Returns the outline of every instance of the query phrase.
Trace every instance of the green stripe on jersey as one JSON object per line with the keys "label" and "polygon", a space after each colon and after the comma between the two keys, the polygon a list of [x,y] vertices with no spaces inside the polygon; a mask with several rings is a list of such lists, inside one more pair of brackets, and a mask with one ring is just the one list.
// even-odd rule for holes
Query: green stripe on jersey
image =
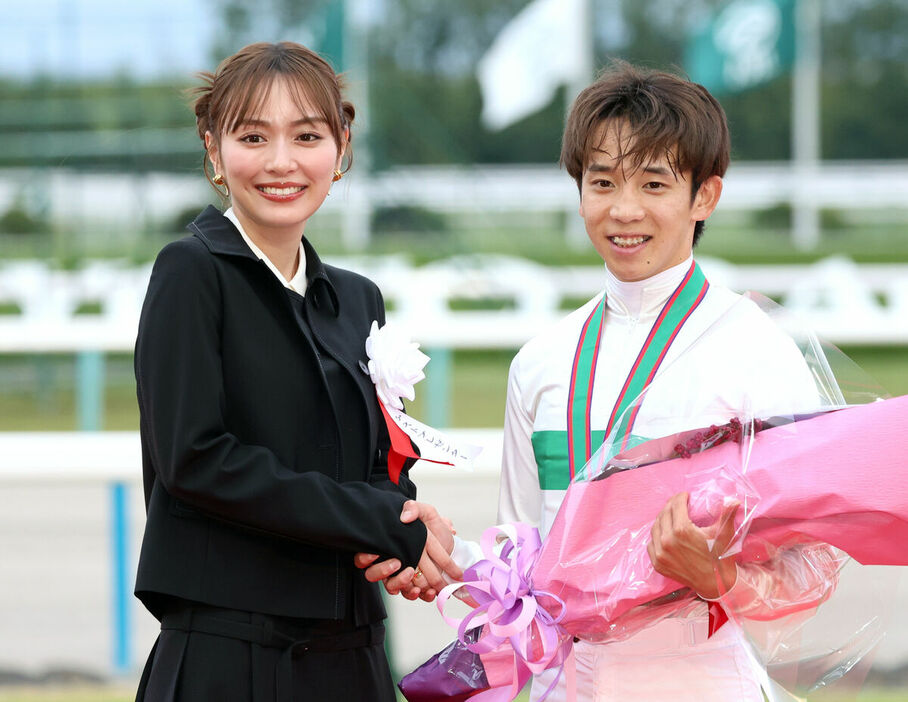
{"label": "green stripe on jersey", "polygon": [[[533,432],[531,439],[537,466],[540,488],[544,490],[566,490],[570,483],[570,473],[568,459],[567,431],[550,430]],[[604,430],[591,431],[593,444],[597,449],[604,440]]]}

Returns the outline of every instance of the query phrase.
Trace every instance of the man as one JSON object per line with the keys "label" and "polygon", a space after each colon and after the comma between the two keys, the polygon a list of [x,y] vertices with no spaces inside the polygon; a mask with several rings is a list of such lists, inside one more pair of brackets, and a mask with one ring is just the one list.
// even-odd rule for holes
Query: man
{"label": "man", "polygon": [[[590,241],[606,264],[605,292],[526,344],[512,361],[509,379],[498,521],[535,523],[547,534],[570,481],[596,448],[612,429],[650,438],[724,421],[746,408],[758,416],[814,408],[820,399],[801,353],[749,301],[706,281],[691,253],[718,202],[729,157],[729,134],[723,109],[704,88],[674,75],[618,63],[578,96],[567,120],[560,161],[579,186],[580,210]],[[733,626],[722,627],[709,638],[706,600],[717,600],[740,617],[765,612],[777,601],[799,596],[789,578],[776,576],[783,571],[814,572],[801,551],[782,554],[770,566],[736,564],[733,558],[718,559],[709,548],[713,538],[729,539],[734,505],[712,527],[698,528],[688,518],[686,494],[672,498],[655,520],[649,551],[655,569],[701,596],[678,614],[623,641],[606,645],[577,644],[578,690],[584,700],[762,700],[758,676]],[[656,376],[631,427],[622,417],[649,376]],[[584,367],[579,338],[599,324],[595,358]],[[538,699],[556,674],[551,671],[535,680],[531,699]],[[563,699],[564,681],[549,699]]]}
{"label": "man", "polygon": [[[498,522],[524,522],[538,526],[543,536],[548,532],[571,480],[611,432],[651,438],[726,421],[745,409],[757,417],[816,408],[821,399],[799,350],[751,301],[709,282],[692,257],[693,248],[719,200],[730,151],[728,128],[722,107],[704,88],[675,75],[617,63],[577,97],[566,124],[560,161],[579,186],[581,216],[592,244],[605,263],[605,291],[526,344],[513,359],[509,375]],[[648,550],[656,571],[688,587],[693,595],[675,614],[628,638],[603,645],[575,644],[578,698],[584,700],[760,701],[760,676],[734,626],[724,626],[708,637],[708,600],[718,601],[733,617],[763,616],[821,582],[829,551],[790,550],[763,564],[742,564],[716,555],[732,536],[735,505],[729,505],[715,524],[700,528],[688,519],[688,495],[674,496],[655,519]],[[534,679],[531,700],[539,699],[559,673],[550,670]],[[462,567],[477,557],[463,541],[452,554]],[[414,592],[400,577],[387,580],[390,591]],[[565,700],[563,676],[547,700]],[[638,411],[631,410],[642,389],[649,387]]]}

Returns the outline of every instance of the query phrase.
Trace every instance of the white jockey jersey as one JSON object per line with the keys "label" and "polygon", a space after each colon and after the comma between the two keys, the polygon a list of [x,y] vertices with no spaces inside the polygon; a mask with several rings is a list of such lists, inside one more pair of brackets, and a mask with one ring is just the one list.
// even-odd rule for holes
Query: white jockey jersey
{"label": "white jockey jersey", "polygon": [[[629,373],[661,310],[693,265],[691,259],[644,281],[622,283],[606,270],[604,291],[524,346],[514,358],[509,373],[499,505],[499,523],[522,522],[537,526],[544,536],[551,527],[571,477],[566,455],[567,409],[573,365],[582,328],[605,294],[607,304],[595,365],[595,378],[589,402],[589,424],[596,450]],[[807,364],[794,342],[752,301],[717,285],[710,285],[669,346],[632,427],[634,436],[653,438],[726,421],[743,413],[757,418],[813,410],[820,404],[819,394]],[[602,645],[576,644],[579,700],[762,700],[757,675],[734,627],[726,626],[707,641],[707,605],[702,603],[686,610],[680,619],[668,619],[624,641]],[[550,670],[535,681],[531,699],[538,699],[556,674]],[[756,595],[737,583],[728,595],[737,594],[745,609]],[[564,678],[548,700],[564,699]]]}

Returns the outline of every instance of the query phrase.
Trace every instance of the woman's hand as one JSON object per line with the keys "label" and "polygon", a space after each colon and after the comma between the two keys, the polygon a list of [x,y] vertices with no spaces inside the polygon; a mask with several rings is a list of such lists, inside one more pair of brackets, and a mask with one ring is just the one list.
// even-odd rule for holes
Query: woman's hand
{"label": "woman's hand", "polygon": [[378,555],[361,553],[355,555],[354,562],[357,567],[365,569],[365,577],[372,582],[383,581],[387,592],[392,595],[401,594],[407,599],[414,600],[418,598],[431,602],[447,583],[441,573],[456,581],[462,579],[462,571],[449,557],[454,545],[453,537],[455,532],[450,520],[440,515],[432,505],[414,501],[406,501],[401,514],[401,521],[407,524],[419,518],[427,527],[426,545],[416,569],[409,567],[400,570],[402,565],[398,559],[393,559],[377,562]]}

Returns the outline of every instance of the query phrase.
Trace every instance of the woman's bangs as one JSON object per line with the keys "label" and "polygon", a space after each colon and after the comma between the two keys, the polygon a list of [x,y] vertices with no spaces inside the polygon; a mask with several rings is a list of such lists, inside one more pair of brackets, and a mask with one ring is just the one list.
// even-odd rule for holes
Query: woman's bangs
{"label": "woman's bangs", "polygon": [[292,99],[302,115],[323,119],[329,127],[337,142],[340,130],[336,116],[332,98],[324,89],[322,85],[316,80],[307,81],[305,76],[293,74],[283,76]]}
{"label": "woman's bangs", "polygon": [[223,133],[228,134],[233,132],[246,122],[260,117],[275,81],[273,76],[270,80],[253,82],[252,80],[244,81],[243,88],[234,92],[227,100],[223,110]]}

